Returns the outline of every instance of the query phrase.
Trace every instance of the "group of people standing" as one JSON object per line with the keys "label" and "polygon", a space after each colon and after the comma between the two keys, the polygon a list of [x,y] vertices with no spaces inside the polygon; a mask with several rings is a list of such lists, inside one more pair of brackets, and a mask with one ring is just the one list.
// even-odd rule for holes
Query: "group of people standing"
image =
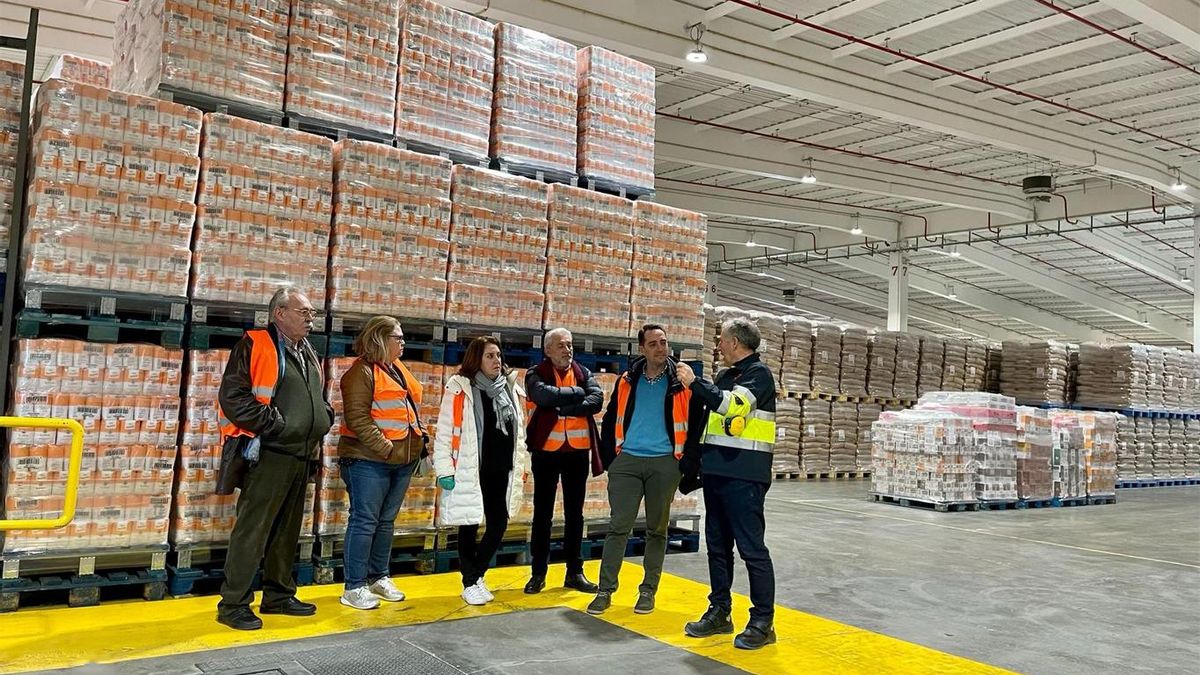
{"label": "group of people standing", "polygon": [[[672,358],[666,327],[649,323],[638,332],[640,354],[621,375],[606,409],[602,390],[592,373],[576,360],[571,332],[559,327],[544,335],[544,361],[527,371],[523,382],[505,365],[499,340],[486,336],[472,340],[456,373],[446,381],[434,444],[419,415],[423,389],[401,361],[405,342],[401,323],[383,315],[367,321],[355,342],[356,360],[340,379],[343,403],[338,460],[351,505],[344,547],[344,605],[363,611],[406,599],[389,576],[394,523],[412,475],[428,461],[440,487],[436,524],[455,527],[465,603],[482,606],[495,598],[484,577],[522,500],[525,477],[531,473],[534,484],[530,577],[523,592],[536,595],[546,588],[554,507],[559,484],[563,492],[565,588],[595,595],[586,611],[600,615],[611,607],[626,546],[643,501],[645,505],[646,548],[635,613],[652,613],[665,557],[671,503],[676,492],[704,488],[706,538],[711,589],[707,612],[683,628],[689,637],[734,633],[730,616],[734,544],[748,568],[753,606],[746,629],[733,640],[736,648],[757,649],[774,642],[774,570],[765,542],[764,498],[771,482],[772,447],[775,441],[775,384],[769,369],[758,360],[759,333],[751,322],[737,318],[724,324],[718,347],[726,367],[711,383]],[[313,615],[317,606],[298,600],[292,574],[308,482],[315,479],[322,439],[337,420],[326,398],[321,361],[307,339],[316,312],[298,288],[281,288],[269,302],[270,326],[248,332],[232,351],[218,395],[224,440],[220,486],[241,488],[217,615],[219,623],[241,630],[261,629],[262,621],[251,609],[253,577],[262,564],[261,614]],[[597,585],[585,577],[581,552],[587,479],[607,470],[611,516]]]}

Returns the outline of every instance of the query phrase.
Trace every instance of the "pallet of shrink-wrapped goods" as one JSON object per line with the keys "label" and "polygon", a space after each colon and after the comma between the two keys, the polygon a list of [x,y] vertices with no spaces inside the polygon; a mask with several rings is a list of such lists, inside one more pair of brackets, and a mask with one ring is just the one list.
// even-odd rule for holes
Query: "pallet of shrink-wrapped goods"
{"label": "pallet of shrink-wrapped goods", "polygon": [[112,79],[114,88],[150,96],[161,90],[188,92],[277,112],[283,109],[290,17],[288,0],[256,0],[251,5],[215,0],[132,0],[126,4],[113,26],[114,61]]}
{"label": "pallet of shrink-wrapped goods", "polygon": [[7,274],[7,258],[10,234],[12,229],[12,211],[15,188],[14,184],[23,83],[24,65],[0,59],[0,274]]}
{"label": "pallet of shrink-wrapped goods", "polygon": [[61,79],[102,88],[111,88],[111,65],[97,60],[68,53],[62,53],[52,58],[41,80],[46,81],[53,79]]}
{"label": "pallet of shrink-wrapped goods", "polygon": [[945,339],[932,336],[921,336],[920,341],[920,353],[918,364],[917,395],[921,397],[930,392],[940,391],[944,368],[944,357]]}
{"label": "pallet of shrink-wrapped goods", "polygon": [[577,67],[579,82],[578,117],[578,172],[580,176],[602,185],[619,187],[644,192],[654,188],[654,156],[656,96],[654,67],[597,46],[588,46],[578,50]]}
{"label": "pallet of shrink-wrapped goods", "polygon": [[718,343],[720,336],[721,324],[724,319],[724,307],[715,307],[706,303],[704,307],[704,337],[701,355],[704,367],[704,376],[710,379],[715,379],[715,373],[723,366],[721,358],[718,352]]}
{"label": "pallet of shrink-wrapped goods", "polygon": [[319,136],[211,112],[205,118],[199,197],[199,232],[195,242],[196,262],[192,285],[193,299],[259,305],[265,304],[276,289],[287,284],[299,287],[317,308],[325,305],[330,229],[333,206],[333,141]]}
{"label": "pallet of shrink-wrapped goods", "polygon": [[893,387],[895,397],[904,400],[915,400],[918,396],[919,365],[920,359],[920,337],[907,333],[898,333],[896,337],[896,359],[895,376]]}
{"label": "pallet of shrink-wrapped goods", "polygon": [[345,139],[334,145],[334,173],[333,237],[331,250],[330,309],[335,313],[383,314],[415,319],[444,320],[447,264],[450,256],[451,186],[451,163],[448,159],[396,149],[377,143]]}
{"label": "pallet of shrink-wrapped goods", "polygon": [[1172,427],[1172,420],[1160,417],[1154,419],[1153,423],[1155,442],[1155,472],[1157,478],[1179,478],[1183,477],[1185,462],[1184,448],[1178,442],[1178,438]]}
{"label": "pallet of shrink-wrapped goods", "polygon": [[633,210],[629,201],[622,198],[556,183],[549,188],[549,242],[545,279],[545,306],[542,327],[571,326],[584,335],[624,338],[630,336],[630,291],[632,283],[633,237]]}
{"label": "pallet of shrink-wrapped goods", "polygon": [[1151,410],[1162,411],[1166,406],[1166,393],[1163,379],[1166,357],[1165,349],[1157,346],[1147,346],[1148,357],[1147,382],[1147,407]]}
{"label": "pallet of shrink-wrapped goods", "polygon": [[1016,455],[1017,463],[1017,491],[1019,500],[1047,500],[1053,496],[1053,489],[1051,469],[1051,460],[1054,448],[1053,433],[1050,416],[1046,410],[1022,406],[1017,406],[1017,418]]}
{"label": "pallet of shrink-wrapped goods", "polygon": [[966,340],[955,338],[946,338],[944,344],[944,353],[941,389],[945,391],[965,391],[967,344]]}
{"label": "pallet of shrink-wrapped goods", "polygon": [[986,391],[987,353],[987,343],[981,340],[973,339],[967,341],[965,353],[964,386],[964,391]]}
{"label": "pallet of shrink-wrapped goods", "polygon": [[826,473],[830,471],[830,457],[832,422],[830,401],[817,399],[802,400],[801,413],[800,464],[802,473]]}
{"label": "pallet of shrink-wrapped goods", "polygon": [[841,352],[839,374],[839,392],[844,395],[861,397],[867,395],[867,375],[869,367],[868,356],[869,349],[868,344],[869,335],[866,329],[849,326],[842,333]]}
{"label": "pallet of shrink-wrapped goods", "polygon": [[400,11],[401,44],[396,95],[397,99],[395,137],[402,144],[447,153],[455,159],[481,161],[487,158],[488,152],[495,70],[495,45],[492,24],[484,19],[425,0],[405,0]]}
{"label": "pallet of shrink-wrapped goods", "polygon": [[[1083,448],[1084,476],[1086,495],[1090,497],[1101,496],[1115,496],[1116,483],[1117,441],[1117,427],[1119,419],[1123,417],[1115,412],[1077,412],[1082,432]],[[1182,442],[1183,426],[1180,423],[1178,439]],[[1169,420],[1173,425],[1182,420]]]}
{"label": "pallet of shrink-wrapped goods", "polygon": [[778,388],[791,393],[802,393],[810,391],[811,385],[813,346],[812,323],[805,318],[794,316],[785,316],[782,367]]}
{"label": "pallet of shrink-wrapped goods", "polygon": [[495,29],[496,70],[489,154],[510,170],[529,172],[541,171],[566,176],[575,176],[576,161],[578,103],[577,48],[571,43],[510,23],[498,23]]}
{"label": "pallet of shrink-wrapped goods", "polygon": [[452,194],[451,257],[448,274],[446,321],[499,327],[540,328],[542,322],[548,229],[546,217],[548,192],[546,185],[529,179],[466,165],[457,165],[452,172]]}
{"label": "pallet of shrink-wrapped goods", "polygon": [[773,447],[773,471],[777,473],[796,473],[800,471],[799,460],[799,449],[801,433],[801,401],[796,398],[776,398],[776,441]]}
{"label": "pallet of shrink-wrapped goods", "polygon": [[836,324],[828,323],[815,323],[813,330],[812,390],[819,393],[834,394],[839,393],[839,383],[841,363],[841,350],[842,328]]}
{"label": "pallet of shrink-wrapped goods", "polygon": [[1164,410],[1172,412],[1184,412],[1184,398],[1187,387],[1187,378],[1184,371],[1184,355],[1180,350],[1172,348],[1164,348],[1164,366],[1162,378],[1164,394]]}
{"label": "pallet of shrink-wrapped goods", "polygon": [[707,283],[706,278],[707,251],[706,240],[706,218],[703,214],[644,201],[634,202],[633,236],[635,246],[632,265],[631,332],[635,333],[643,324],[654,323],[665,326],[672,345],[702,345],[704,325],[703,302]]}
{"label": "pallet of shrink-wrapped goods", "polygon": [[1017,458],[1016,454],[1017,414],[1015,402],[1011,397],[978,392],[933,392],[921,397],[916,408],[922,410],[935,410],[949,412],[969,419],[974,433],[974,462],[975,498],[984,501],[1009,501],[1017,499]]}
{"label": "pallet of shrink-wrapped goods", "polygon": [[1078,416],[1072,411],[1054,410],[1050,412],[1054,444],[1051,463],[1053,497],[1060,499],[1074,499],[1086,497],[1086,471],[1083,452],[1083,430]]}
{"label": "pallet of shrink-wrapped goods", "polygon": [[390,136],[394,131],[396,100],[395,94],[400,46],[399,17],[400,0],[291,0],[291,24],[288,34],[288,57],[284,108],[289,115],[327,122],[342,128],[361,129]]}
{"label": "pallet of shrink-wrapped goods", "polygon": [[1133,422],[1133,431],[1136,479],[1151,479],[1156,477],[1155,464],[1156,443],[1154,432],[1154,419],[1147,417],[1134,417]]}
{"label": "pallet of shrink-wrapped goods", "polygon": [[1082,343],[1079,349],[1079,358],[1076,377],[1076,402],[1082,405],[1128,409],[1144,409],[1148,408],[1149,352],[1145,345],[1132,343],[1114,344]]}
{"label": "pallet of shrink-wrapped goods", "polygon": [[196,218],[195,198],[200,164],[201,114],[195,108],[62,80],[50,80],[39,91],[32,142],[23,263],[26,283],[181,297],[187,295],[187,280],[192,261],[190,246]]}
{"label": "pallet of shrink-wrapped goods", "polygon": [[863,403],[858,405],[857,428],[857,448],[855,456],[855,471],[870,471],[872,462],[872,438],[871,433],[872,425],[878,420],[882,413],[882,406],[877,403]]}
{"label": "pallet of shrink-wrapped goods", "polygon": [[1000,387],[1003,394],[1014,397],[1020,404],[1049,404],[1060,405],[1065,404],[1068,361],[1068,351],[1065,344],[1047,341],[1021,342],[1006,340],[1003,344],[1003,357],[1001,361]]}
{"label": "pallet of shrink-wrapped goods", "polygon": [[1137,476],[1137,454],[1136,431],[1134,418],[1122,415],[1117,421],[1117,481],[1135,480]]}
{"label": "pallet of shrink-wrapped goods", "polygon": [[[1184,450],[1185,454],[1185,476],[1189,478],[1200,478],[1200,419],[1192,417],[1185,420]],[[1128,419],[1123,417],[1123,421]]]}
{"label": "pallet of shrink-wrapped goods", "polygon": [[831,405],[830,448],[829,458],[831,471],[838,472],[855,471],[857,467],[858,437],[858,405],[853,402],[834,401]]}
{"label": "pallet of shrink-wrapped goods", "polygon": [[758,349],[761,361],[770,368],[777,385],[779,381],[783,357],[784,335],[784,322],[782,317],[774,314],[758,311],[750,311],[747,316],[758,328],[761,340]]}
{"label": "pallet of shrink-wrapped goods", "polygon": [[948,410],[932,409],[911,409],[884,412],[872,427],[872,443],[871,488],[873,493],[892,497],[913,499],[936,504],[974,502],[976,498],[975,445],[975,432],[972,419]]}
{"label": "pallet of shrink-wrapped goods", "polygon": [[868,345],[867,368],[867,395],[878,398],[890,399],[895,396],[894,386],[897,368],[897,344],[900,333],[889,331],[875,331],[869,336]]}
{"label": "pallet of shrink-wrapped goods", "polygon": [[[23,417],[76,419],[83,427],[85,444],[75,517],[69,525],[58,529],[8,531],[3,538],[3,554],[87,552],[132,548],[166,548],[179,425],[182,352],[149,345],[88,343],[74,340],[38,339],[16,341],[13,369],[14,400],[10,414]],[[4,473],[5,517],[11,519],[53,519],[62,513],[72,434],[52,429],[15,429],[11,433]]]}

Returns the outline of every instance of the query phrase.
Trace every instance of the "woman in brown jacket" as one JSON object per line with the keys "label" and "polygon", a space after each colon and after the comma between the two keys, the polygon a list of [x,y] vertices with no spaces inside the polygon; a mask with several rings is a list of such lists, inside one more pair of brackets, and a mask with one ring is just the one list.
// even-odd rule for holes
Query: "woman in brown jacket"
{"label": "woman in brown jacket", "polygon": [[339,463],[350,501],[350,511],[344,547],[345,589],[340,603],[358,609],[377,609],[381,600],[400,601],[405,597],[388,576],[395,520],[417,463],[421,458],[427,439],[426,431],[418,418],[418,408],[422,400],[421,385],[400,361],[405,342],[401,325],[394,317],[378,316],[368,321],[355,341],[354,348],[359,357],[340,380],[345,414],[338,447]]}

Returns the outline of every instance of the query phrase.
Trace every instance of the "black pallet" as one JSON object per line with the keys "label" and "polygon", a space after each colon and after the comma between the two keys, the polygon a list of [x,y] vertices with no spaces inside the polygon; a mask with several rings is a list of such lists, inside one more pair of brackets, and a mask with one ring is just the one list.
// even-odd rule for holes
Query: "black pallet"
{"label": "black pallet", "polygon": [[284,125],[290,128],[304,132],[322,136],[335,140],[352,139],[369,141],[387,145],[394,145],[394,137],[392,133],[373,130],[338,121],[324,119],[302,114],[287,112],[284,119]]}
{"label": "black pallet", "polygon": [[1087,505],[1096,505],[1115,504],[1117,499],[1115,495],[1089,495],[1086,499]]}
{"label": "black pallet", "polygon": [[490,167],[490,161],[485,157],[480,157],[456,151],[440,148],[434,145],[418,141],[414,141],[397,138],[393,142],[397,148],[422,154],[439,156],[449,160],[454,164],[460,164],[478,166],[484,168]]}
{"label": "black pallet", "polygon": [[1061,502],[1056,504],[1054,499],[1019,499],[1016,508],[1021,509],[1048,508],[1062,505]]}
{"label": "black pallet", "polygon": [[1019,500],[978,500],[979,510],[1011,510],[1019,508]]}
{"label": "black pallet", "polygon": [[528,178],[541,182],[553,184],[566,184],[574,187],[578,185],[578,176],[575,172],[556,169],[549,169],[532,165],[511,162],[497,158],[493,158],[490,163],[490,169]]}
{"label": "black pallet", "polygon": [[578,185],[590,190],[634,200],[645,197],[653,197],[656,190],[652,187],[626,185],[616,181],[583,175],[578,178]]}
{"label": "black pallet", "polygon": [[[428,574],[436,572],[436,533],[430,532],[398,533],[393,537],[392,554],[389,569],[390,574],[414,572],[422,574]],[[318,536],[313,557],[315,584],[328,584],[344,580],[343,559],[345,534]]]}
{"label": "black pallet", "polygon": [[[693,531],[671,528],[667,536],[668,542],[667,553],[693,553],[699,551],[700,543],[700,534]],[[646,536],[644,532],[632,534],[626,544],[625,557],[640,556],[645,555]]]}
{"label": "black pallet", "polygon": [[[167,567],[168,578],[166,591],[172,596],[215,593],[225,578],[223,569],[228,546],[197,546],[175,550]],[[300,543],[296,562],[294,564],[293,576],[298,586],[314,584],[315,568],[311,555],[313,542],[309,539]],[[256,590],[261,589],[261,569],[254,577],[252,588]]]}
{"label": "black pallet", "polygon": [[284,117],[282,111],[244,102],[240,102],[163,85],[159,87],[157,97],[166,100],[193,107],[205,112],[223,113],[271,125],[278,126],[282,124]]}
{"label": "black pallet", "polygon": [[1069,507],[1084,506],[1088,503],[1086,497],[1074,497],[1066,498],[1056,497],[1051,500],[1051,505],[1057,507]]}
{"label": "black pallet", "polygon": [[930,510],[941,512],[976,511],[981,508],[978,501],[949,502],[932,502],[923,500],[897,497],[896,496],[871,493],[873,501],[894,504],[906,507]]}
{"label": "black pallet", "polygon": [[161,600],[165,595],[167,574],[163,564],[165,560],[165,547],[150,547],[135,549],[116,549],[104,551],[75,553],[8,554],[3,557],[4,575],[0,582],[0,612],[17,610],[22,598],[35,594],[58,594],[55,600],[73,607],[97,605],[101,600],[104,588],[115,594],[140,586],[142,597],[147,600]]}
{"label": "black pallet", "polygon": [[[523,540],[514,540],[510,541],[503,541],[488,567],[493,568],[510,565],[515,566],[529,564],[530,557],[530,544]],[[435,573],[446,573],[455,569],[454,563],[459,559],[456,545],[451,545],[439,548],[435,555]]]}

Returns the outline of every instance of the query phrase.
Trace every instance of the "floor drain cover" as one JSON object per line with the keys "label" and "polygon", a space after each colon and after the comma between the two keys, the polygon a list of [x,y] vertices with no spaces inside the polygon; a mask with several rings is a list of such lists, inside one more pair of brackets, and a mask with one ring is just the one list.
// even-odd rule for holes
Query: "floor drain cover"
{"label": "floor drain cover", "polygon": [[313,675],[309,670],[295,661],[270,666],[260,665],[249,667],[222,668],[220,664],[198,664],[199,668],[207,675]]}

